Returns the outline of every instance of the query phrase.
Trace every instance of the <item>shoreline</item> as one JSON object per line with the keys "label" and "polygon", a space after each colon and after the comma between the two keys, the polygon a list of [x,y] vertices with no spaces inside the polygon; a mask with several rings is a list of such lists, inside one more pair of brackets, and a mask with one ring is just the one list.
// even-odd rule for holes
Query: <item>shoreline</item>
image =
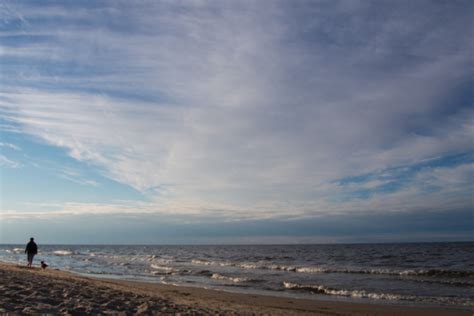
{"label": "shoreline", "polygon": [[61,314],[88,313],[137,314],[148,315],[164,313],[197,314],[223,314],[227,315],[246,314],[291,315],[432,315],[472,315],[472,311],[460,308],[442,307],[424,307],[370,303],[358,303],[289,298],[254,294],[245,294],[194,287],[179,286],[135,281],[95,278],[53,269],[42,270],[36,267],[31,269],[13,264],[0,262],[0,313],[22,313],[27,314],[48,313]]}

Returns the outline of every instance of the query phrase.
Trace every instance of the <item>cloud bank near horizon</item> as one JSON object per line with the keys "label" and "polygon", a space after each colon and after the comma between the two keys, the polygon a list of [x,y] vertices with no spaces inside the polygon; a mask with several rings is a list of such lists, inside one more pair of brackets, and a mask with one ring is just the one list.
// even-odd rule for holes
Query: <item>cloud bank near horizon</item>
{"label": "cloud bank near horizon", "polygon": [[[55,199],[52,194],[35,206],[2,211],[4,219],[82,214],[146,213],[185,214],[226,219],[298,219],[317,216],[359,213],[366,214],[472,210],[474,112],[472,106],[472,2],[455,0],[444,4],[420,1],[415,2],[287,2],[283,1],[261,2],[157,2],[134,4],[123,2],[98,2],[87,4],[18,2],[2,2],[1,25],[1,56],[0,128],[3,134],[30,137],[48,146],[62,149],[85,169],[133,188],[144,196],[145,200],[133,202],[107,201],[94,202],[76,201],[46,206]],[[7,155],[15,149],[4,145],[0,157],[2,168],[20,167],[23,163]],[[62,176],[101,190],[100,182],[83,178],[79,172],[63,170]]]}

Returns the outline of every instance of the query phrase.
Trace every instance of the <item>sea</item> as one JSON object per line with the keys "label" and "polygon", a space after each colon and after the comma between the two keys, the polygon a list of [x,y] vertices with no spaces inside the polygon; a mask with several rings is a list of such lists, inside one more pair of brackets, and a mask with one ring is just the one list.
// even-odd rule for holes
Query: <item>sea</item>
{"label": "sea", "polygon": [[[173,246],[147,245],[39,245],[39,254],[34,258],[37,266],[42,259],[49,265],[48,269],[60,269],[87,276],[189,286],[243,293],[260,294],[283,297],[372,303],[462,307],[470,310],[474,309],[474,242],[450,243],[347,244],[315,245],[199,245]],[[26,265],[25,245],[5,245],[0,245],[0,261]]]}

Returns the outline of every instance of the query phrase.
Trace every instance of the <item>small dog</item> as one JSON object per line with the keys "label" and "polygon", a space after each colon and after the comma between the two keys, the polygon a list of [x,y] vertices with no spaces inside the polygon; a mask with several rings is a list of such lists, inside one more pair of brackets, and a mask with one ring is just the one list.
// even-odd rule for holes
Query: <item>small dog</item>
{"label": "small dog", "polygon": [[43,269],[45,269],[49,266],[43,261],[41,261],[41,268]]}

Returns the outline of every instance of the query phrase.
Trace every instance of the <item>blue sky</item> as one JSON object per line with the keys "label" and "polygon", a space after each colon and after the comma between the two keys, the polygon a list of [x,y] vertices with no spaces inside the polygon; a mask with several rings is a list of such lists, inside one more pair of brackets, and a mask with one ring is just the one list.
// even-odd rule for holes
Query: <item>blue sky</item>
{"label": "blue sky", "polygon": [[0,243],[24,242],[32,235],[42,243],[279,243],[473,240],[474,174],[474,120],[472,83],[473,1],[445,1],[112,1],[0,1],[0,146],[1,186]]}

